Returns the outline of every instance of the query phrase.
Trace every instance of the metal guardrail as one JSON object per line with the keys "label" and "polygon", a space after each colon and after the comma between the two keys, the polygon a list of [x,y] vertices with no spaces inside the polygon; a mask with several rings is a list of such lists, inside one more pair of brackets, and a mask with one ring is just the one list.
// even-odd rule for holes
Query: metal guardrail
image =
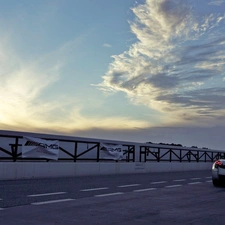
{"label": "metal guardrail", "polygon": [[220,158],[225,158],[225,152],[223,151],[219,151],[207,149],[199,149],[187,148],[181,147],[183,148],[177,148],[179,147],[174,148],[171,146],[162,146],[158,147],[152,146],[152,147],[142,145],[141,147],[140,145],[139,160],[140,162],[144,162],[153,161],[160,162],[164,161],[171,162],[212,162]]}
{"label": "metal guardrail", "polygon": [[[225,151],[219,150],[202,149],[194,148],[181,147],[168,145],[147,144],[139,145],[139,153],[135,152],[137,148],[134,144],[122,144],[123,148],[124,146],[123,152],[124,158],[120,161],[129,162],[135,162],[135,155],[139,157],[139,162],[152,162],[150,161],[159,162],[212,162],[220,158],[225,158]],[[58,161],[66,161],[70,162],[87,161],[97,162],[104,161],[113,161],[110,159],[105,159],[101,158],[100,153],[100,142],[96,141],[86,141],[57,138],[60,144],[60,148]],[[38,161],[50,161],[49,159],[39,158],[22,158],[22,142],[23,136],[15,135],[6,135],[0,134],[0,161],[9,162],[16,162],[20,161],[24,162],[31,161],[33,162]],[[47,140],[53,140],[49,138],[45,138],[39,137]]]}
{"label": "metal guardrail", "polygon": [[[103,161],[113,161],[110,159],[104,159],[100,157],[100,142],[86,141],[71,140],[65,139],[61,139],[57,138],[60,144],[60,156],[57,161],[68,161],[72,162],[83,161],[94,161],[98,162]],[[35,158],[22,158],[22,154],[21,150],[22,146],[21,141],[22,143],[23,136],[5,135],[0,135],[0,161],[8,161],[12,162],[22,161],[26,162],[27,161],[50,161],[49,159]],[[130,162],[135,162],[135,145],[123,144],[124,149],[123,150],[123,155],[126,157],[121,161]],[[1,138],[5,140],[7,146],[1,147],[2,145]],[[41,138],[47,140],[51,140],[53,139]],[[87,146],[85,150],[84,149],[85,144]]]}

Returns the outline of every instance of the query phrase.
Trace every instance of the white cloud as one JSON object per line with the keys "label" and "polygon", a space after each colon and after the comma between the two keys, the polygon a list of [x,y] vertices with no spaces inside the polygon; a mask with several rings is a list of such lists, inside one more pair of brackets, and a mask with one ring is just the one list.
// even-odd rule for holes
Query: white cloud
{"label": "white cloud", "polygon": [[109,48],[113,47],[109,44],[105,43],[104,42],[103,47]]}
{"label": "white cloud", "polygon": [[[132,101],[138,102],[165,113],[167,121],[185,121],[189,123],[193,118],[193,124],[198,117],[198,121],[204,123],[208,119],[216,120],[221,115],[225,112],[225,93],[221,84],[225,69],[225,60],[224,62],[225,48],[224,44],[225,38],[224,25],[225,15],[219,14],[212,14],[199,17],[197,12],[192,11],[191,1],[163,0],[147,0],[145,4],[136,6],[133,10],[135,17],[134,21],[130,21],[130,27],[132,32],[136,35],[137,39],[136,43],[132,44],[126,52],[113,56],[113,61],[110,65],[109,69],[103,78],[103,82],[99,84],[99,88],[105,91],[124,91]],[[212,81],[215,81],[211,89]]]}

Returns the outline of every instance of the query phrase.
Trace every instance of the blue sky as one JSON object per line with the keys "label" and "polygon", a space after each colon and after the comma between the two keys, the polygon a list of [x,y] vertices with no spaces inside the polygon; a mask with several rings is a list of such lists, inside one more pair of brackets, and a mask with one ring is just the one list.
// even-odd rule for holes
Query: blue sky
{"label": "blue sky", "polygon": [[61,134],[86,137],[143,142],[149,141],[153,142],[180,143],[187,146],[196,145],[200,147],[223,148],[225,141],[224,137],[225,125],[225,0],[120,0],[19,0],[0,0],[0,78],[1,82],[0,95],[0,130],[15,130]]}

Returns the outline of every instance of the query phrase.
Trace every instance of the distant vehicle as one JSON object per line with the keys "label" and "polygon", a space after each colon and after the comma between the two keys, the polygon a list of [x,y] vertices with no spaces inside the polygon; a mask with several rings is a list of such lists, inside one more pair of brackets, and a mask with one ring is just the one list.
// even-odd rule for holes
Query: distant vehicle
{"label": "distant vehicle", "polygon": [[212,168],[212,181],[214,186],[218,186],[222,184],[225,180],[225,159],[221,159],[217,160],[213,163]]}

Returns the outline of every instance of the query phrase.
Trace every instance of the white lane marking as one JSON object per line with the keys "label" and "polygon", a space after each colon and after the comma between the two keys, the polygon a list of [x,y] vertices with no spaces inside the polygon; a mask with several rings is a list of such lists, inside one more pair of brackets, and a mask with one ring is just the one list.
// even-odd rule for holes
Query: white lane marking
{"label": "white lane marking", "polygon": [[160,184],[168,182],[166,181],[160,181],[156,182],[151,182],[151,184]]}
{"label": "white lane marking", "polygon": [[202,178],[189,178],[192,180],[200,180]]}
{"label": "white lane marking", "polygon": [[188,183],[188,185],[193,185],[203,183],[201,182],[191,182],[193,183]]}
{"label": "white lane marking", "polygon": [[46,201],[40,202],[36,202],[30,204],[32,205],[38,205],[49,204],[54,203],[65,202],[75,200],[73,199],[60,199],[56,200]]}
{"label": "white lane marking", "polygon": [[0,202],[2,200],[4,200],[0,198]]}
{"label": "white lane marking", "polygon": [[28,195],[28,197],[38,197],[43,196],[54,195],[58,195],[68,193],[66,192],[56,192],[54,193],[48,193],[38,194]]}
{"label": "white lane marking", "polygon": [[107,187],[101,187],[103,188],[99,188],[85,189],[79,191],[81,191],[85,192],[92,191],[103,190],[110,189]]}
{"label": "white lane marking", "polygon": [[96,197],[103,197],[112,196],[124,194],[123,192],[114,192],[116,193],[112,193],[97,195],[94,196]]}
{"label": "white lane marking", "polygon": [[187,180],[185,179],[179,179],[175,180],[172,181],[176,182],[182,182]]}
{"label": "white lane marking", "polygon": [[158,189],[156,188],[149,188],[145,189],[141,189],[135,190],[132,192],[139,192],[150,191]]}
{"label": "white lane marking", "polygon": [[209,181],[204,181],[207,182],[212,183],[212,180],[207,180]]}
{"label": "white lane marking", "polygon": [[209,177],[204,177],[207,179],[213,178],[211,176]]}
{"label": "white lane marking", "polygon": [[0,210],[4,210],[4,208],[0,208]]}
{"label": "white lane marking", "polygon": [[173,188],[183,186],[181,185],[168,185],[170,186],[165,186],[165,188]]}
{"label": "white lane marking", "polygon": [[124,188],[129,187],[140,186],[140,184],[127,184],[129,185],[124,185],[118,186],[116,187]]}

